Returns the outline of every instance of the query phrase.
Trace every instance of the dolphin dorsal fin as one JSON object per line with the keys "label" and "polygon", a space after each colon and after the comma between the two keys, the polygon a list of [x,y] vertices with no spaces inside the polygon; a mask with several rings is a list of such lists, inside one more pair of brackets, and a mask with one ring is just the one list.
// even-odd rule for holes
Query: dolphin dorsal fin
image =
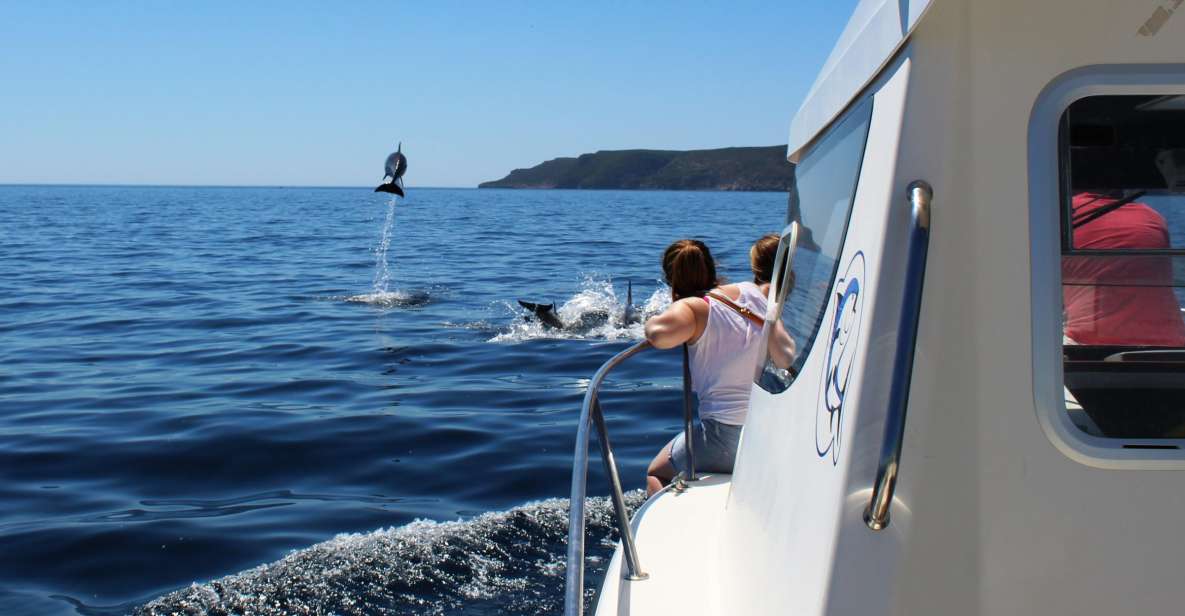
{"label": "dolphin dorsal fin", "polygon": [[626,300],[627,306],[632,306],[633,303],[632,298],[632,281],[627,279],[627,298]]}

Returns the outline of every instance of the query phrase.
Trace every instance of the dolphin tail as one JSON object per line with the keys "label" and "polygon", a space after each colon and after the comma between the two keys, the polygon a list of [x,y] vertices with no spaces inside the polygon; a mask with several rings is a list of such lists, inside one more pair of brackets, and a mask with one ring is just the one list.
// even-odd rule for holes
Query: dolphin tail
{"label": "dolphin tail", "polygon": [[393,182],[380,185],[374,189],[374,192],[381,192],[394,194],[400,197],[404,197],[405,195],[403,190],[397,183]]}
{"label": "dolphin tail", "polygon": [[526,309],[537,315],[550,312],[554,312],[555,308],[555,303],[547,304],[542,304],[529,302],[522,300],[517,300],[520,305],[521,306]]}
{"label": "dolphin tail", "polygon": [[549,327],[560,329],[564,328],[564,324],[555,311],[555,304],[541,304],[529,302],[521,300],[517,300],[520,305],[531,312],[540,322]]}

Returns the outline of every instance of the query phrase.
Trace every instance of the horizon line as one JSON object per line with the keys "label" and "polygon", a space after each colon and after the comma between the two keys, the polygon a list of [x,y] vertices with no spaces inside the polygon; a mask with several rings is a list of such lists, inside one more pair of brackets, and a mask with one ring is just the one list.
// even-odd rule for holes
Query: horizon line
{"label": "horizon line", "polygon": [[[0,188],[20,187],[129,188],[220,188],[253,189],[361,189],[372,190],[370,186],[320,185],[278,185],[186,184],[140,184],[118,183],[10,183],[0,182]],[[479,186],[415,186],[414,190],[504,190],[531,191],[552,190],[575,191],[668,192],[756,193],[769,193],[786,194],[781,190],[733,190],[711,189],[669,189],[655,188],[641,189],[619,188],[575,188],[491,187],[483,188]]]}
{"label": "horizon line", "polygon": [[[119,182],[105,183],[83,182],[0,182],[0,187],[96,187],[155,188],[303,188],[326,189],[373,189],[372,185],[314,185],[292,184],[174,184],[152,183],[127,183]],[[415,186],[415,189],[454,189],[477,188],[477,186]]]}

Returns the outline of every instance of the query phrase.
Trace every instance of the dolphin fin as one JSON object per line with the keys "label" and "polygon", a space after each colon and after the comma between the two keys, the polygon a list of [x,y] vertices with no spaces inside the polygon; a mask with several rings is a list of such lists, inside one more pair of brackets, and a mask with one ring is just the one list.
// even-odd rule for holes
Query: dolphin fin
{"label": "dolphin fin", "polygon": [[632,281],[627,280],[627,296],[624,308],[622,314],[622,323],[628,325],[639,322],[641,319],[637,308],[634,306],[632,296]]}

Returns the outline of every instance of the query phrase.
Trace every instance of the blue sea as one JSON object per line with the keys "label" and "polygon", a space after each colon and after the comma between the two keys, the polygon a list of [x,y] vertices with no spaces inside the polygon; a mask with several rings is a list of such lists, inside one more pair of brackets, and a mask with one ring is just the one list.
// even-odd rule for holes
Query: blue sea
{"label": "blue sea", "polygon": [[[753,193],[411,189],[402,201],[361,188],[239,188],[0,186],[0,597],[0,614],[531,614],[556,612],[562,603],[567,505],[576,422],[588,379],[603,361],[641,337],[641,327],[617,321],[631,284],[634,304],[651,314],[666,304],[658,257],[671,240],[695,236],[709,243],[728,278],[748,279],[747,248],[756,237],[784,225],[786,195]],[[652,351],[627,362],[607,384],[602,401],[631,505],[638,505],[646,463],[681,426],[679,354]],[[590,474],[589,594],[598,584],[613,541],[604,473],[594,453]],[[550,303],[570,322],[591,314],[609,316],[576,331],[557,332],[525,319],[518,299]]]}

